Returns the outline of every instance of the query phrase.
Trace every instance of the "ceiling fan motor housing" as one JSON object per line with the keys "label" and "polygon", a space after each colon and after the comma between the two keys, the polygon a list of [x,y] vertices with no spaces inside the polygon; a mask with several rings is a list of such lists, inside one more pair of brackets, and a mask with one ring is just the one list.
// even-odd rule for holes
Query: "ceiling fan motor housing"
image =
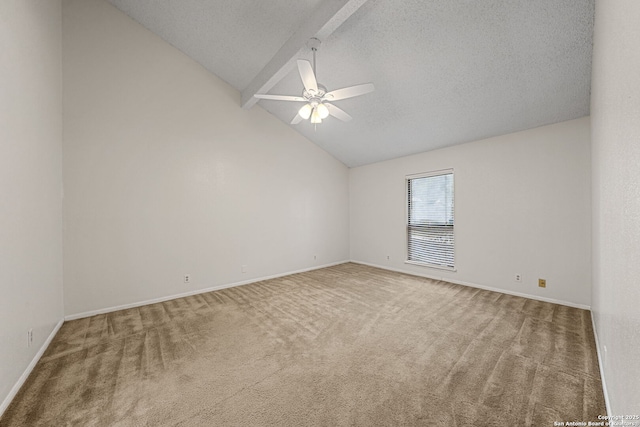
{"label": "ceiling fan motor housing", "polygon": [[320,84],[317,84],[318,90],[317,94],[312,90],[310,91],[306,89],[303,90],[303,94],[302,95],[307,101],[311,103],[315,102],[318,103],[322,102],[322,99],[327,92],[327,91],[326,87]]}

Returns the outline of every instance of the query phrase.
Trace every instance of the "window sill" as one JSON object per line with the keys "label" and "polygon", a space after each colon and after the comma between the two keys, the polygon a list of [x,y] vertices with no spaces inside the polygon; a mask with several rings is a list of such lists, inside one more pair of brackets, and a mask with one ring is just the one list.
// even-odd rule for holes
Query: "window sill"
{"label": "window sill", "polygon": [[409,260],[405,260],[405,264],[410,264],[425,267],[442,270],[450,271],[455,272],[457,271],[455,267],[450,267],[432,264],[414,261]]}

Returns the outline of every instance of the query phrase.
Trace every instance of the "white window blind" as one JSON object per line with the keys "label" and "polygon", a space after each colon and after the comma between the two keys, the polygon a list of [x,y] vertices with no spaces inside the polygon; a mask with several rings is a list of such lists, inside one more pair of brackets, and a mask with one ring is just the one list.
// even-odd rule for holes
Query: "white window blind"
{"label": "white window blind", "polygon": [[449,269],[454,269],[455,265],[454,236],[454,181],[453,170],[447,170],[407,177],[408,209],[407,234],[408,250],[408,262],[423,264]]}

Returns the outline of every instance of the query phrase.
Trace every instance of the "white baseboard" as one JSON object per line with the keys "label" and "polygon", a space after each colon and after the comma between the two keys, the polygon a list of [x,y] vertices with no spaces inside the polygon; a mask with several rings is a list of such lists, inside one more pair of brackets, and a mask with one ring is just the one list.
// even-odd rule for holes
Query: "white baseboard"
{"label": "white baseboard", "polygon": [[415,276],[428,278],[441,281],[477,288],[510,295],[552,303],[587,310],[592,308],[588,305],[578,304],[570,302],[523,293],[497,288],[477,284],[469,282],[462,281],[426,274],[420,274],[414,271],[401,269],[392,268],[390,267],[361,261],[351,260],[350,262],[369,266],[391,271],[398,272]]}
{"label": "white baseboard", "polygon": [[612,415],[609,397],[607,388],[606,383],[604,371],[604,361],[600,351],[600,345],[597,332],[594,315],[592,311],[591,316],[592,324],[594,335],[598,360],[603,392],[607,414],[608,415]]}
{"label": "white baseboard", "polygon": [[10,391],[0,406],[0,417],[1,417],[25,382],[40,359],[64,322],[62,318],[55,326],[50,334],[16,383]]}
{"label": "white baseboard", "polygon": [[344,260],[336,262],[293,271],[255,278],[243,281],[220,285],[173,295],[162,297],[126,304],[78,313],[65,316],[65,321],[73,320],[116,311],[143,306],[185,297],[224,289],[258,282],[290,275],[329,267],[349,262],[349,260]]}

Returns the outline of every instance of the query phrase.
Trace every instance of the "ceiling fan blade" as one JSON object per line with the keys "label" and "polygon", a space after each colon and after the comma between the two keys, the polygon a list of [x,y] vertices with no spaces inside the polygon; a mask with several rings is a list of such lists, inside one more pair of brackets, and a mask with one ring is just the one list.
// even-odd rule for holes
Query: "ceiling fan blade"
{"label": "ceiling fan blade", "polygon": [[345,122],[352,120],[352,117],[344,111],[336,106],[326,102],[323,104],[326,105],[329,111],[329,114]]}
{"label": "ceiling fan blade", "polygon": [[375,88],[371,82],[364,84],[353,86],[332,91],[324,95],[325,99],[333,101],[345,99],[362,95],[372,92]]}
{"label": "ceiling fan blade", "polygon": [[293,125],[300,123],[303,119],[297,112],[295,116],[292,120],[291,123]]}
{"label": "ceiling fan blade", "polygon": [[299,73],[304,86],[307,91],[314,94],[318,92],[317,81],[312,67],[309,61],[299,59],[297,62]]}
{"label": "ceiling fan blade", "polygon": [[306,100],[302,97],[294,96],[282,95],[278,95],[258,94],[254,94],[254,97],[260,99],[272,100],[287,101],[304,101]]}

